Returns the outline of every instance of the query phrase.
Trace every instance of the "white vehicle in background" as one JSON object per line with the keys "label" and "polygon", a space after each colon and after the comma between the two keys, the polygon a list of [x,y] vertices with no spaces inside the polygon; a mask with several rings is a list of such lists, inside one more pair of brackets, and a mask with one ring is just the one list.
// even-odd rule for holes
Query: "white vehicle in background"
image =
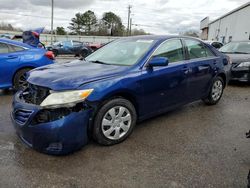
{"label": "white vehicle in background", "polygon": [[211,45],[217,49],[221,48],[223,45],[221,42],[213,41],[203,41],[206,43]]}

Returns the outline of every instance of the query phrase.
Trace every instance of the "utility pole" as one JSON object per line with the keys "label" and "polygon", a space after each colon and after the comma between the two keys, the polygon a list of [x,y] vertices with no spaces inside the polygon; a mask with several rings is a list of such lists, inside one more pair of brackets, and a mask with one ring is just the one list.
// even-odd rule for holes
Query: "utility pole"
{"label": "utility pole", "polygon": [[132,6],[130,4],[128,7],[128,19],[127,32],[127,36],[129,36],[130,28],[130,20],[131,10]]}
{"label": "utility pole", "polygon": [[51,0],[51,45],[53,42],[53,28],[54,14],[54,0]]}
{"label": "utility pole", "polygon": [[132,18],[130,18],[130,26],[129,30],[131,30],[129,32],[131,37],[132,33]]}

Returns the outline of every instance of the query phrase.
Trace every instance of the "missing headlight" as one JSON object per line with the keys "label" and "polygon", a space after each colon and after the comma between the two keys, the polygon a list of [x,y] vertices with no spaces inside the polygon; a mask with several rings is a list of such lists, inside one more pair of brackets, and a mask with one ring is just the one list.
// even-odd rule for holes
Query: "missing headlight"
{"label": "missing headlight", "polygon": [[55,121],[61,119],[62,119],[67,116],[71,113],[74,112],[78,112],[83,110],[87,108],[87,105],[83,104],[84,103],[80,103],[71,108],[66,108],[48,109],[43,109],[38,112],[35,116],[32,122],[32,125],[36,125],[38,124],[50,122]]}

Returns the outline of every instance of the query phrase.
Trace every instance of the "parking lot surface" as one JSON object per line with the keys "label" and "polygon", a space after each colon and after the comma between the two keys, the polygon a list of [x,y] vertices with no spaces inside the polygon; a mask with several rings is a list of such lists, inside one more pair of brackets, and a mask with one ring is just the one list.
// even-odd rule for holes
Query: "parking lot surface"
{"label": "parking lot surface", "polygon": [[107,147],[101,146],[92,142],[79,151],[67,156],[55,157],[42,154],[24,146],[16,135],[10,120],[12,91],[0,91],[0,187],[6,188],[11,187],[64,187],[68,188],[93,187],[171,187],[176,188],[181,187],[246,187],[247,181],[247,175],[250,168],[250,140],[245,139],[245,134],[250,128],[250,86],[242,84],[228,86],[220,103],[215,106],[206,106],[200,101],[196,102],[149,120],[143,122],[137,125],[132,135],[124,142],[118,145]]}

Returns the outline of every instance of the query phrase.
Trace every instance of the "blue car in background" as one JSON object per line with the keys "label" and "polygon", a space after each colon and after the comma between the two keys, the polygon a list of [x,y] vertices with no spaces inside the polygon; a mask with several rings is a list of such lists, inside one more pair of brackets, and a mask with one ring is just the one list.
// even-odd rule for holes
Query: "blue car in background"
{"label": "blue car in background", "polygon": [[33,70],[27,75],[28,86],[26,90],[16,93],[13,103],[12,120],[18,135],[25,144],[41,152],[52,154],[66,154],[80,148],[88,142],[90,138],[103,145],[110,145],[117,144],[123,141],[131,134],[136,123],[194,101],[202,99],[207,105],[216,105],[221,98],[228,79],[227,75],[230,68],[228,57],[219,52],[214,48],[197,39],[193,38],[174,36],[138,36],[119,39],[107,45],[90,55],[84,60],[78,60],[67,64],[57,65],[51,65]]}
{"label": "blue car in background", "polygon": [[54,56],[63,55],[71,55],[80,56],[84,58],[91,54],[94,50],[91,49],[86,43],[77,41],[69,40],[70,41],[65,41],[57,42],[50,46],[46,46],[47,50],[52,51],[56,55]]}
{"label": "blue car in background", "polygon": [[26,73],[32,69],[42,66],[47,65],[54,63],[54,56],[52,52],[48,52],[44,49],[29,45],[24,43],[1,38],[0,41],[0,89],[4,89],[13,88],[17,90],[25,88],[27,85],[26,78]]}

